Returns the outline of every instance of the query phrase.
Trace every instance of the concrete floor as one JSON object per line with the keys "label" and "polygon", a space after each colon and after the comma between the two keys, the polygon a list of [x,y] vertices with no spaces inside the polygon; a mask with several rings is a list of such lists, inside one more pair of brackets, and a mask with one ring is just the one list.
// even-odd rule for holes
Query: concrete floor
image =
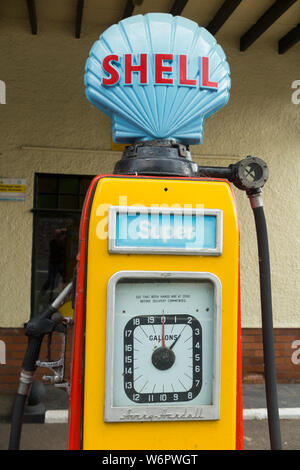
{"label": "concrete floor", "polygon": [[[68,424],[24,423],[22,429],[21,450],[66,450],[68,443]],[[270,448],[268,427],[268,423],[266,419],[260,420],[244,420],[244,450],[269,450]],[[281,419],[281,426],[282,446],[283,450],[300,450],[300,419]],[[0,397],[0,450],[6,450],[8,446],[10,427],[10,418],[12,402],[12,395],[6,396],[2,394]],[[300,384],[278,384],[278,395],[279,407],[288,407],[300,409]],[[244,409],[263,408],[266,406],[264,385],[245,385],[243,388],[243,401]],[[68,399],[67,394],[63,391],[49,385],[44,399],[47,410],[65,410],[68,406]]]}

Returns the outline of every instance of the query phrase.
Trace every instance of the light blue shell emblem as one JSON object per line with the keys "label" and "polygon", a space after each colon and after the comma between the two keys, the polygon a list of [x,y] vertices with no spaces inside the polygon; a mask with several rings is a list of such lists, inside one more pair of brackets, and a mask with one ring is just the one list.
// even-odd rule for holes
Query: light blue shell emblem
{"label": "light blue shell emblem", "polygon": [[86,63],[84,83],[86,87],[86,96],[91,103],[111,117],[112,123],[113,141],[121,143],[160,139],[173,139],[182,144],[198,144],[202,142],[204,120],[228,102],[230,86],[230,70],[223,50],[209,32],[192,21],[182,17],[161,13],[151,13],[129,17],[108,28],[93,45]]}

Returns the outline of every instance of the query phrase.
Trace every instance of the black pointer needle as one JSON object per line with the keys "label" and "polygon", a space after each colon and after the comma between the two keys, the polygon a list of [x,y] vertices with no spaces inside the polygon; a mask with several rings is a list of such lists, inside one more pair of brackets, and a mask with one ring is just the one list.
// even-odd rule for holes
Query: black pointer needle
{"label": "black pointer needle", "polygon": [[179,335],[172,344],[169,348],[170,349],[172,349],[180,337],[182,335]]}

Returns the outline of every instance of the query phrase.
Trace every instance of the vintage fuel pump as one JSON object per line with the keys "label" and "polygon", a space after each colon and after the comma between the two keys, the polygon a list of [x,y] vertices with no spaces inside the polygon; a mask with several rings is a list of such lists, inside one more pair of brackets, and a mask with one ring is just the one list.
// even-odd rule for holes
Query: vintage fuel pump
{"label": "vintage fuel pump", "polygon": [[81,221],[78,266],[73,284],[76,288],[74,336],[69,418],[69,449],[239,449],[243,448],[241,353],[239,237],[238,218],[231,183],[248,194],[255,217],[259,249],[266,386],[271,448],[280,448],[280,438],[273,342],[271,293],[267,236],[261,191],[268,177],[268,167],[260,158],[248,157],[228,167],[199,167],[192,159],[188,145],[201,143],[204,120],[228,102],[230,87],[229,67],[224,52],[210,33],[190,20],[157,13],[130,17],[107,29],[94,44],[86,64],[85,81],[87,98],[112,118],[113,140],[129,144],[111,175],[101,175],[94,179],[87,193]]}

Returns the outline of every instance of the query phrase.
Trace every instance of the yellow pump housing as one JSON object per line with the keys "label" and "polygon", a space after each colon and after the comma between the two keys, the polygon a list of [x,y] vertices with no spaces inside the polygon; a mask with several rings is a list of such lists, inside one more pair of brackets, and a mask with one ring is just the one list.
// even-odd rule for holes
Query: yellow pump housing
{"label": "yellow pump housing", "polygon": [[[199,178],[162,178],[148,177],[106,176],[97,178],[85,202],[89,217],[86,223],[85,257],[80,253],[80,268],[84,274],[86,289],[82,326],[83,344],[83,356],[81,374],[81,407],[80,411],[81,445],[82,449],[149,449],[177,450],[182,449],[240,449],[242,422],[241,410],[240,357],[239,262],[239,230],[234,198],[230,184],[223,180],[207,180]],[[218,322],[213,328],[215,351],[214,368],[210,373],[215,384],[212,394],[215,406],[212,414],[198,404],[193,411],[181,404],[180,413],[172,413],[178,404],[158,403],[162,414],[151,414],[153,403],[143,403],[143,417],[139,412],[140,403],[132,403],[135,411],[127,413],[130,408],[127,404],[117,419],[112,418],[116,407],[113,396],[122,379],[116,377],[117,372],[125,370],[116,356],[125,337],[123,333],[117,340],[117,325],[113,320],[116,290],[119,280],[127,276],[133,286],[129,293],[130,298],[140,291],[134,280],[154,278],[155,286],[163,279],[175,277],[175,281],[184,278],[186,273],[188,279],[212,280],[218,291],[217,305],[219,310]],[[162,208],[165,212],[169,208],[187,208],[190,212],[197,208],[218,213],[219,252],[215,253],[187,253],[136,249],[113,251],[111,243],[113,218],[109,216],[111,208],[134,208]],[[72,413],[79,413],[72,401],[77,392],[75,383],[71,395],[70,426],[72,427]],[[207,367],[205,343],[206,339],[203,329],[202,368]],[[168,327],[167,315],[162,320],[163,325],[155,328],[159,332]],[[132,334],[136,335],[137,330],[132,327]],[[148,399],[141,393],[138,398]],[[195,335],[200,328],[194,328]],[[130,342],[124,346],[132,347]],[[176,317],[170,316],[172,322]]]}

